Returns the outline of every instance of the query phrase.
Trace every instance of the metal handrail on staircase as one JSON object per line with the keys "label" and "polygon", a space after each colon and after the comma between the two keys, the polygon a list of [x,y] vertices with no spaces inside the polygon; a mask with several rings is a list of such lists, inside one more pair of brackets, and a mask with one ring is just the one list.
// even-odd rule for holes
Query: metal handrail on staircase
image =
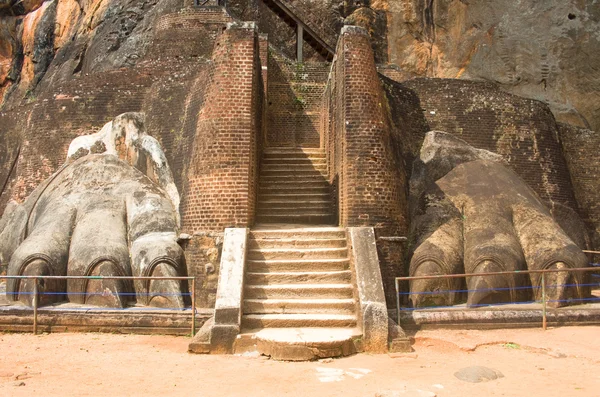
{"label": "metal handrail on staircase", "polygon": [[333,60],[335,52],[334,48],[319,36],[316,31],[309,26],[281,0],[261,0],[285,22],[291,27],[296,29],[297,37],[297,62],[303,62],[303,50],[302,46],[304,41],[306,41],[320,54],[329,61]]}

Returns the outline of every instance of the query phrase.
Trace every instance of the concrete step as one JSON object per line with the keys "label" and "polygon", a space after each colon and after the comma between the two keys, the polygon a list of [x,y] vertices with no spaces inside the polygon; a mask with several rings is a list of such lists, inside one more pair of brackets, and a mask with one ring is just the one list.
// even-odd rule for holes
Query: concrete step
{"label": "concrete step", "polygon": [[356,316],[343,314],[250,314],[242,316],[242,326],[246,328],[264,328],[317,327],[356,327],[357,323]]}
{"label": "concrete step", "polygon": [[316,259],[294,260],[281,260],[277,259],[273,260],[248,260],[247,265],[247,272],[304,272],[309,270],[330,271],[341,271],[349,269],[349,261],[348,257],[343,259]]}
{"label": "concrete step", "polygon": [[244,295],[245,299],[285,299],[308,298],[314,299],[329,298],[341,299],[348,298],[353,298],[353,286],[350,284],[277,284],[273,285],[247,285],[244,290]]}
{"label": "concrete step", "polygon": [[273,238],[263,238],[259,239],[251,238],[248,241],[248,249],[289,248],[340,248],[348,246],[345,238],[329,239],[317,239],[311,238],[299,239],[291,238],[293,239]]}
{"label": "concrete step", "polygon": [[352,299],[245,299],[243,303],[243,308],[244,314],[303,314],[301,313],[340,314],[353,315],[356,311],[356,302]]}
{"label": "concrete step", "polygon": [[249,260],[264,259],[333,259],[338,258],[340,259],[348,257],[348,251],[347,247],[341,247],[339,248],[279,248],[257,249],[249,249],[247,252]]}
{"label": "concrete step", "polygon": [[342,284],[351,283],[351,270],[326,272],[320,271],[314,271],[310,269],[312,271],[300,272],[250,272],[246,273],[246,285],[264,285],[287,284],[317,284],[321,283],[326,284]]}
{"label": "concrete step", "polygon": [[346,238],[346,232],[344,228],[336,227],[312,227],[292,228],[267,229],[252,229],[250,232],[250,238],[255,239],[309,239],[335,239]]}
{"label": "concrete step", "polygon": [[335,216],[330,213],[310,213],[288,214],[284,213],[280,214],[264,214],[260,212],[257,215],[256,219],[258,223],[280,223],[303,224],[330,224],[334,223]]}
{"label": "concrete step", "polygon": [[362,333],[356,328],[268,328],[260,330],[244,330],[242,334],[238,335],[234,344],[234,353],[239,354],[247,352],[256,352],[270,357],[275,360],[294,361],[308,361],[322,358],[346,356],[358,352]]}

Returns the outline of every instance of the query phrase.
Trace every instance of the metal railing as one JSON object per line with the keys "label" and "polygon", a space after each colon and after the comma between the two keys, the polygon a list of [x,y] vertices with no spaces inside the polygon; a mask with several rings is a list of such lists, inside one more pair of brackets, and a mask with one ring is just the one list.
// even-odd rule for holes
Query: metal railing
{"label": "metal railing", "polygon": [[[0,280],[34,280],[34,285],[33,292],[29,293],[33,295],[32,303],[33,313],[33,333],[38,334],[38,321],[39,295],[74,295],[66,291],[54,292],[40,292],[39,285],[41,280],[129,280],[133,281],[137,280],[150,281],[170,280],[187,281],[190,283],[189,288],[190,292],[182,292],[176,295],[184,297],[187,296],[191,298],[191,336],[193,337],[196,332],[196,296],[195,291],[196,281],[195,277],[164,277],[130,276],[14,276],[0,275]],[[164,294],[158,293],[147,293],[147,294],[132,292],[114,294],[103,292],[98,295],[106,296],[110,295],[129,296],[138,296],[142,295],[151,296],[164,296]],[[5,292],[4,295],[24,294],[28,294],[21,292]],[[98,307],[98,310],[109,310],[114,308]],[[95,293],[74,293],[79,294],[93,295]],[[86,307],[86,309],[96,308],[94,306]]]}
{"label": "metal railing", "polygon": [[[547,330],[547,304],[559,301],[547,300],[546,295],[546,288],[551,287],[555,288],[562,287],[600,287],[600,281],[583,284],[554,284],[550,286],[546,286],[546,275],[550,273],[575,273],[600,272],[599,268],[592,265],[591,267],[579,268],[509,271],[459,274],[398,277],[395,278],[396,302],[398,324],[400,325],[401,311],[406,310],[451,309],[456,309],[457,305],[453,306],[428,307],[416,308],[402,308],[400,297],[420,294],[441,295],[451,292],[469,293],[482,290],[471,290],[467,289],[453,290],[437,290],[434,292],[407,292],[401,291],[400,282],[408,282],[416,280],[449,279],[477,277],[479,278],[489,276],[508,275],[512,276],[519,275],[541,274],[541,281],[539,286],[530,286],[506,288],[491,288],[484,291],[514,290],[521,289],[541,290],[542,318],[542,329]],[[522,302],[513,302],[490,304],[480,304],[476,305],[477,308],[484,307],[497,307],[503,305],[520,304],[539,303],[537,300]],[[573,300],[584,302],[599,302],[600,298],[582,298]]]}

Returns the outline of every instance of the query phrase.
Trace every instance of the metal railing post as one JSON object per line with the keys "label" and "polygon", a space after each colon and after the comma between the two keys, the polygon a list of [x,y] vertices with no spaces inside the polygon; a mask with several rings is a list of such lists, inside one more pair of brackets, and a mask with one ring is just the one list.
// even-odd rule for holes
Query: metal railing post
{"label": "metal railing post", "polygon": [[196,278],[194,277],[191,284],[192,286],[192,297],[191,308],[192,316],[191,333],[191,337],[194,337],[196,333],[195,315],[196,305],[196,292],[195,294],[196,289],[195,286]]}
{"label": "metal railing post", "polygon": [[547,330],[547,321],[546,300],[546,294],[545,277],[545,273],[541,273],[542,293],[542,301],[543,319],[542,324],[543,330]]}
{"label": "metal railing post", "polygon": [[37,335],[38,327],[38,321],[37,317],[38,311],[38,278],[35,278],[34,281],[33,302],[33,331],[34,335]]}
{"label": "metal railing post", "polygon": [[397,317],[397,323],[400,327],[400,301],[399,292],[398,281],[399,280],[395,279],[396,301]]}

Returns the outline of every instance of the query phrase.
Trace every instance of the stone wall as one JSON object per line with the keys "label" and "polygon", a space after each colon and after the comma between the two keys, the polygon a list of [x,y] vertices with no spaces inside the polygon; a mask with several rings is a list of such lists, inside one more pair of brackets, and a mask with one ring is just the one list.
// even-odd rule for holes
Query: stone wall
{"label": "stone wall", "polygon": [[256,195],[257,175],[262,133],[263,84],[258,44],[258,35],[254,23],[239,24],[234,23],[220,36],[215,45],[211,69],[202,108],[198,116],[185,198],[182,207],[183,230],[191,234],[198,231],[221,231],[226,227],[243,227],[253,224]]}
{"label": "stone wall", "polygon": [[269,52],[268,64],[269,78],[267,101],[267,121],[268,125],[267,144],[271,146],[291,146],[320,147],[320,123],[323,95],[329,72],[330,64],[325,62],[320,63],[314,62],[299,64],[290,60],[281,54],[272,47]]}

